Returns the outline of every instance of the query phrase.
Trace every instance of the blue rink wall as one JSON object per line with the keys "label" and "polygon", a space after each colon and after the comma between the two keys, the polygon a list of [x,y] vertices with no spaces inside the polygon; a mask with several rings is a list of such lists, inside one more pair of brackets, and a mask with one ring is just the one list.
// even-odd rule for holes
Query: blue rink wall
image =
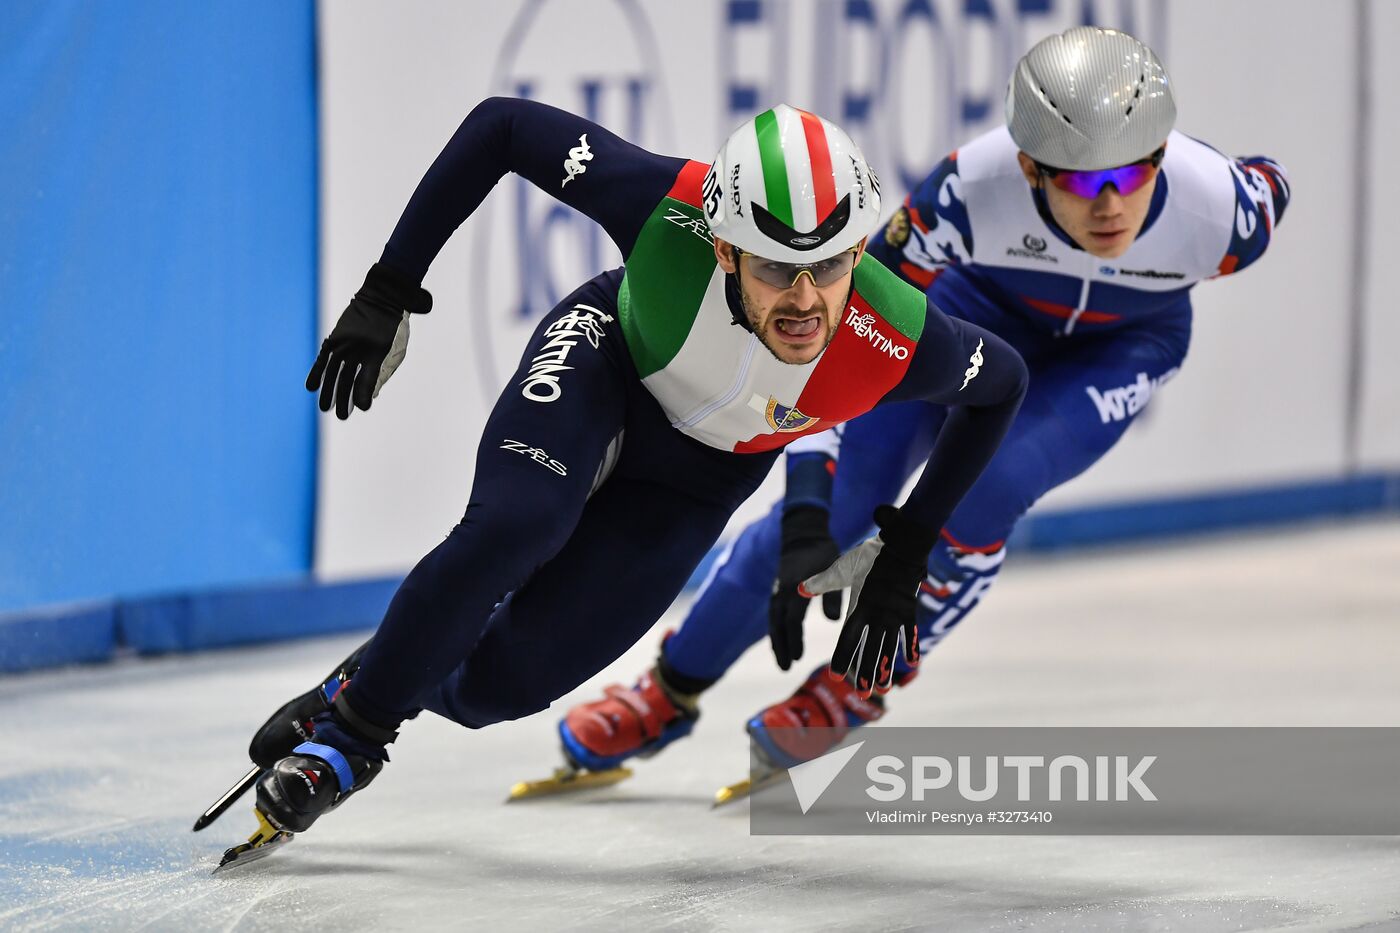
{"label": "blue rink wall", "polygon": [[[401,578],[394,577],[319,584],[308,577],[249,585],[194,589],[160,596],[121,598],[0,614],[0,673],[57,665],[107,660],[123,650],[151,653],[208,649],[367,629],[377,624]],[[1016,551],[1039,551],[1155,539],[1229,529],[1261,528],[1308,520],[1400,511],[1400,474],[1369,474],[1343,479],[1086,508],[1030,515],[1018,526],[1010,545]],[[691,578],[691,587],[698,585],[719,553],[713,550]]]}
{"label": "blue rink wall", "polygon": [[[317,457],[315,404],[299,385],[317,344],[317,23],[312,0],[290,2],[130,3],[21,0],[7,5],[0,43],[0,310],[0,672],[107,659],[122,652],[161,653],[247,644],[364,628],[377,623],[398,579],[321,584],[312,577]],[[1016,550],[1051,549],[1400,509],[1400,474],[1359,471],[1312,481],[1033,513],[1016,531]],[[743,20],[762,4],[732,3],[718,7]]]}
{"label": "blue rink wall", "polygon": [[111,598],[253,584],[305,574],[310,566],[316,444],[314,407],[298,385],[316,347],[317,169],[315,18],[312,0],[244,2],[19,0],[5,4],[0,41],[0,507],[0,670],[109,656],[117,643],[146,647],[133,624],[114,625]]}

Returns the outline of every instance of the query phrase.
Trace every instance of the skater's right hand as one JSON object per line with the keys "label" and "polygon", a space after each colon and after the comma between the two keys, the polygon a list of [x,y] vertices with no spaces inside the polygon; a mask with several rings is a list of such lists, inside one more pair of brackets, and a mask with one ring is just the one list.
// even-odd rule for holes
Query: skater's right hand
{"label": "skater's right hand", "polygon": [[351,404],[367,412],[373,400],[404,358],[409,334],[409,313],[429,313],[432,305],[431,294],[393,268],[381,262],[371,267],[362,287],[353,298],[324,342],[306,380],[307,391],[320,392],[319,407],[325,413],[335,406],[337,417],[344,421],[350,416]]}
{"label": "skater's right hand", "polygon": [[[777,577],[774,581],[769,614],[770,639],[778,666],[785,671],[803,655],[803,622],[811,596],[799,594],[798,585],[813,574],[829,567],[840,555],[839,548],[828,530],[828,510],[814,506],[801,506],[785,510],[782,519],[782,543]],[[839,620],[841,611],[841,592],[837,591],[823,595],[823,612],[832,620]]]}

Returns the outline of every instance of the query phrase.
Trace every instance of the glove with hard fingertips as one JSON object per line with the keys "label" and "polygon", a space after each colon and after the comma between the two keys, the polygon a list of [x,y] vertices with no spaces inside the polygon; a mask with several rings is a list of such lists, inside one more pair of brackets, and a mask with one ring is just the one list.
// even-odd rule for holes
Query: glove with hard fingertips
{"label": "glove with hard fingertips", "polygon": [[900,651],[911,666],[918,664],[917,593],[926,571],[929,554],[937,540],[937,530],[932,531],[907,518],[892,506],[884,505],[875,509],[874,520],[881,531],[840,557],[829,569],[805,581],[803,587],[814,595],[850,588],[848,612],[830,664],[830,674],[838,679],[849,677],[864,696],[889,689],[894,679],[894,661]]}

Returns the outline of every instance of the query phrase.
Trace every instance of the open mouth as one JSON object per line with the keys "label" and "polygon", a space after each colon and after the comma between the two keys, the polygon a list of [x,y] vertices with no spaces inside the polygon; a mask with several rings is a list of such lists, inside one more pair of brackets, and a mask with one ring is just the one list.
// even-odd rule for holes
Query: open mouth
{"label": "open mouth", "polygon": [[801,318],[779,317],[774,321],[774,328],[785,341],[792,343],[805,343],[816,337],[821,327],[821,319],[818,314]]}

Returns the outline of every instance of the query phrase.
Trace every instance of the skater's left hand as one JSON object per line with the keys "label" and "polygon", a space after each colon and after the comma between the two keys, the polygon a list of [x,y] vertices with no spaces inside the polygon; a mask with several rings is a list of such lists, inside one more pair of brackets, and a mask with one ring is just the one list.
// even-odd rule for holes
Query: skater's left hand
{"label": "skater's left hand", "polygon": [[881,532],[842,555],[830,568],[804,581],[801,589],[812,596],[850,588],[849,609],[830,666],[832,676],[839,678],[851,677],[858,690],[867,697],[874,691],[885,692],[893,686],[895,654],[901,650],[908,665],[918,665],[916,606],[918,588],[925,575],[929,555],[938,535],[908,520],[895,508],[884,504],[876,509],[873,517]]}
{"label": "skater's left hand", "polygon": [[354,406],[367,412],[381,389],[405,357],[409,333],[410,314],[426,314],[431,310],[432,298],[426,290],[390,266],[380,262],[371,267],[363,285],[351,301],[322,345],[306,381],[306,390],[319,393],[319,409],[325,413],[334,406],[338,419],[347,420]]}
{"label": "skater's left hand", "polygon": [[[799,592],[800,584],[812,574],[831,566],[841,554],[829,531],[829,511],[818,506],[799,506],[783,512],[781,527],[782,539],[778,575],[774,581],[769,607],[769,626],[770,640],[778,666],[785,671],[803,655],[803,623],[812,595]],[[841,593],[834,591],[822,597],[823,611],[831,620],[839,620],[841,613]]]}

